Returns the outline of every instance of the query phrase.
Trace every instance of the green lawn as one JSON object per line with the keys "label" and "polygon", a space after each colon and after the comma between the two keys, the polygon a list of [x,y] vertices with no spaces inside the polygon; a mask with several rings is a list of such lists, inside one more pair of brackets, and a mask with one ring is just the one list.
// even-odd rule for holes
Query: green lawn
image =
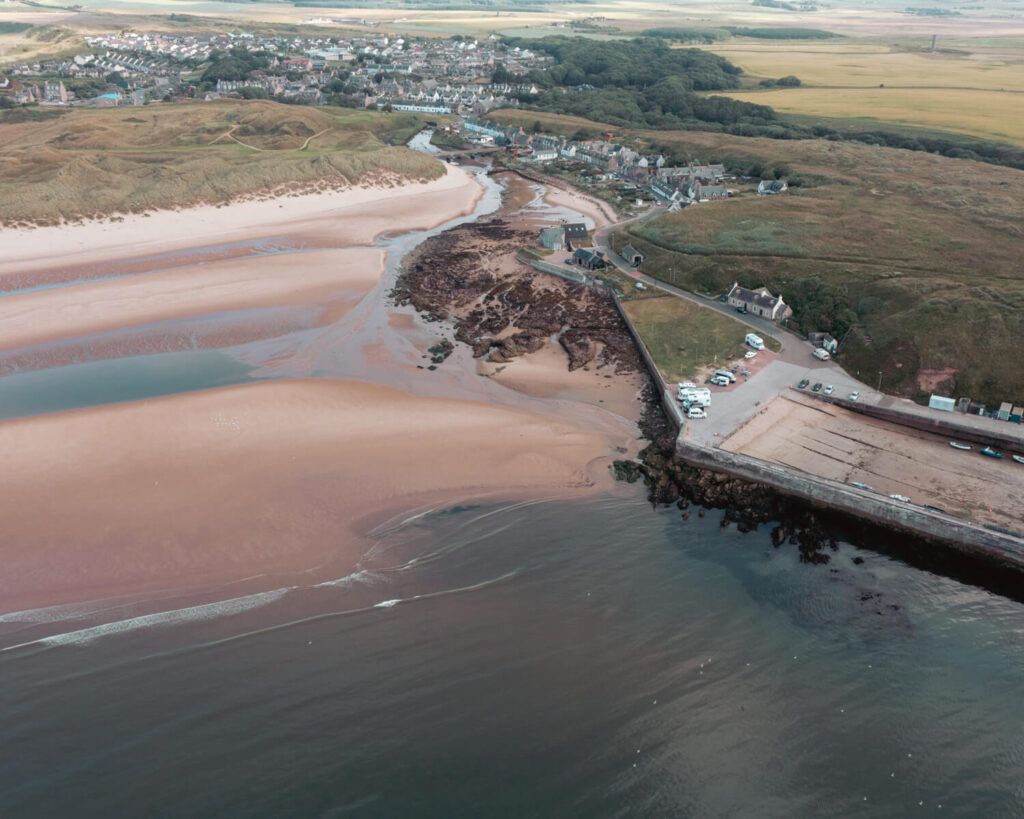
{"label": "green lawn", "polygon": [[[660,297],[624,302],[623,307],[643,340],[667,383],[671,384],[695,377],[702,368],[714,365],[720,367],[742,359],[745,352],[744,339],[750,328],[740,322],[682,298],[668,295]],[[778,349],[778,342],[770,338],[765,338],[766,345],[773,349]]]}

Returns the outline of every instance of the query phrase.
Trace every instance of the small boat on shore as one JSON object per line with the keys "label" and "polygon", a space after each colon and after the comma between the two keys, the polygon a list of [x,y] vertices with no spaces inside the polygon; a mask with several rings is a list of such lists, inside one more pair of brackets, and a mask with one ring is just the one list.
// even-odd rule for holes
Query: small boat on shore
{"label": "small boat on shore", "polygon": [[967,445],[955,442],[950,442],[950,446],[956,449],[968,451],[972,449],[971,445]]}
{"label": "small boat on shore", "polygon": [[994,450],[990,447],[986,447],[980,450],[981,454],[985,455],[989,457],[1000,459],[1004,458],[1004,455]]}
{"label": "small boat on shore", "polygon": [[1020,464],[1024,464],[1024,457],[1017,455],[1012,455],[1012,460]]}

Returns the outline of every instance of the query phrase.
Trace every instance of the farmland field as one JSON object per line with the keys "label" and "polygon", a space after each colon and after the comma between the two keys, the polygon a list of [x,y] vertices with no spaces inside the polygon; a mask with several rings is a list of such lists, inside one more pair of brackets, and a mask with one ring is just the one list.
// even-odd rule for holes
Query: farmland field
{"label": "farmland field", "polygon": [[995,48],[975,49],[958,54],[903,49],[879,44],[865,44],[842,40],[825,43],[757,44],[734,42],[717,44],[709,49],[731,61],[752,76],[773,78],[788,74],[797,75],[805,85],[859,88],[885,86],[935,88],[957,88],[1024,91],[1024,49]]}
{"label": "farmland field", "polygon": [[743,92],[730,92],[729,97],[770,106],[779,112],[841,119],[846,118],[856,119],[861,124],[872,120],[881,128],[890,123],[902,126],[921,126],[1024,146],[1024,91],[1001,91],[933,88],[815,88],[811,87]]}

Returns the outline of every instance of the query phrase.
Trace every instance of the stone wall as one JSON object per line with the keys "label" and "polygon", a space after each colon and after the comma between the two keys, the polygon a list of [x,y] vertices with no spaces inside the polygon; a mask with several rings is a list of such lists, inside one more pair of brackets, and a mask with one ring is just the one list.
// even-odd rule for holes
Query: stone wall
{"label": "stone wall", "polygon": [[667,385],[643,341],[620,303],[619,299],[615,296],[614,301],[619,313],[628,329],[655,384],[661,397],[662,405],[668,419],[681,434],[686,421],[680,407],[675,399],[675,393]]}
{"label": "stone wall", "polygon": [[766,484],[785,494],[801,498],[811,504],[837,510],[881,524],[886,527],[940,542],[944,547],[1018,573],[1024,573],[1024,539],[986,528],[978,524],[902,502],[786,467],[782,467],[743,455],[696,445],[679,439],[676,455],[690,465],[729,474],[755,482]]}
{"label": "stone wall", "polygon": [[943,413],[934,417],[928,417],[891,408],[885,408],[840,398],[821,398],[851,411],[896,424],[985,446],[990,446],[1024,455],[1024,426],[1016,425],[1009,422],[1000,422],[1008,427],[1005,433],[998,430],[990,431],[959,422],[958,414],[954,413]]}

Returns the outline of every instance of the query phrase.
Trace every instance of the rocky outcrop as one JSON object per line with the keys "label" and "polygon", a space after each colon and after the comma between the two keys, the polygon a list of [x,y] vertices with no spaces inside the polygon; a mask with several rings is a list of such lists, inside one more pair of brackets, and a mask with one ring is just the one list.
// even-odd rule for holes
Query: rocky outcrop
{"label": "rocky outcrop", "polygon": [[501,363],[539,349],[548,339],[555,338],[568,354],[570,371],[590,365],[609,366],[616,372],[633,372],[642,369],[639,355],[609,292],[601,288],[590,288],[532,269],[513,260],[517,250],[534,239],[531,231],[517,230],[498,217],[490,221],[467,224],[445,232],[424,242],[399,278],[391,296],[402,304],[410,304],[430,320],[447,320],[453,322],[456,340],[470,347],[475,357]]}

